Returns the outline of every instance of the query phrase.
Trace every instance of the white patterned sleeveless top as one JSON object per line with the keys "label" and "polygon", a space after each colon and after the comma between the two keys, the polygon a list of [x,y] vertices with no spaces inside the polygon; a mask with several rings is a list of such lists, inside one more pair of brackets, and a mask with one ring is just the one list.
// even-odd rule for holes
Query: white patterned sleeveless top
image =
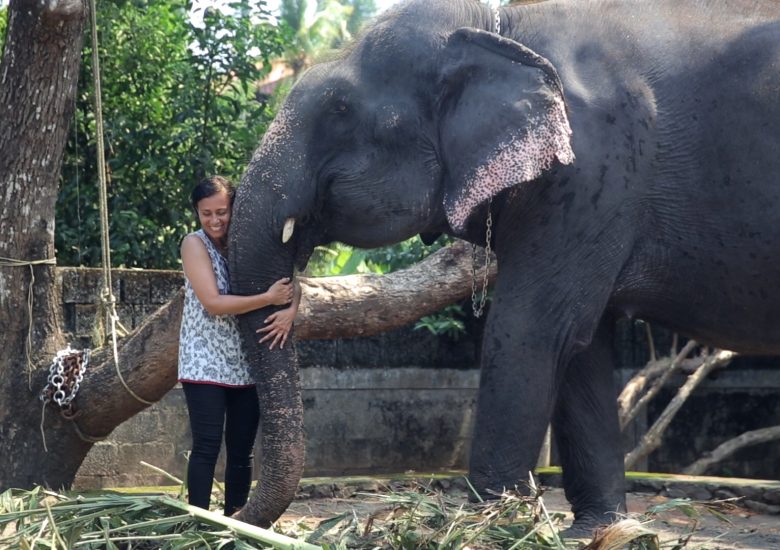
{"label": "white patterned sleeveless top", "polygon": [[[249,367],[242,350],[236,319],[234,315],[212,315],[208,313],[197,297],[189,281],[185,279],[185,295],[180,334],[178,366],[178,377],[180,382],[208,383],[229,386],[254,386],[254,381],[250,375]],[[202,229],[192,233],[202,240],[209,254],[220,294],[230,294],[230,285],[226,259],[221,255]]]}

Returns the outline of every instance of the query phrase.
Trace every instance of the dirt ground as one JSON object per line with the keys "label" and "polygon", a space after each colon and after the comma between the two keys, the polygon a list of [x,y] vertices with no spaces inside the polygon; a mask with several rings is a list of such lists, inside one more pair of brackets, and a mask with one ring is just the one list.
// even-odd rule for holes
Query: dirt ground
{"label": "dirt ground", "polygon": [[[722,512],[728,521],[724,521],[705,511],[693,519],[678,510],[665,513],[647,526],[657,533],[663,548],[672,548],[677,540],[693,531],[693,535],[685,548],[718,550],[722,549],[761,550],[780,549],[780,516],[757,513],[736,505]],[[280,520],[282,528],[287,523],[303,522],[313,527],[321,521],[351,511],[362,521],[368,520],[369,516],[389,507],[375,495],[362,493],[343,498],[307,498],[295,501]],[[642,514],[652,507],[670,500],[664,496],[635,493],[627,495],[629,514]],[[544,504],[548,511],[566,513],[563,528],[567,527],[571,521],[569,506],[564,497],[562,489],[551,488],[546,490],[543,496]],[[463,493],[463,502],[467,501]]]}

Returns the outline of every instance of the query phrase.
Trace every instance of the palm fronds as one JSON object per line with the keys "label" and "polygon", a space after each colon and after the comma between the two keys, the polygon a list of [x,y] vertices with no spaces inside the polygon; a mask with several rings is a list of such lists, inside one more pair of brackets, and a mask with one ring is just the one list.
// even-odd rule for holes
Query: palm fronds
{"label": "palm fronds", "polygon": [[146,550],[154,549],[175,550],[190,548],[207,549],[246,549],[267,548],[312,550],[317,547],[289,537],[191,506],[165,495],[128,495],[108,493],[90,497],[78,496],[73,498],[39,488],[28,491],[10,489],[0,495],[0,548],[43,549],[69,550],[73,549]]}
{"label": "palm fronds", "polygon": [[[394,491],[355,495],[372,501],[370,512],[353,509],[321,521],[314,528],[302,521],[293,525],[283,522],[284,534],[258,528],[222,515],[190,506],[165,494],[128,494],[112,493],[72,497],[39,488],[30,491],[10,490],[0,494],[0,548],[43,549],[174,550],[190,548],[205,549],[240,549],[271,548],[312,550],[320,545],[332,550],[374,548],[407,549],[548,549],[563,550],[582,547],[583,541],[566,539],[559,532],[565,515],[547,512],[543,498],[543,489],[531,484],[532,496],[524,496],[515,491],[507,491],[492,500],[470,503],[460,494],[441,493],[421,484]],[[628,517],[599,532],[585,548],[592,550],[623,548],[638,550],[682,549],[687,547],[702,512],[725,518],[722,513],[731,503],[700,503],[677,498],[651,508],[644,515]],[[671,541],[661,541],[651,529],[651,522],[669,513],[682,513],[691,519],[691,531]]]}

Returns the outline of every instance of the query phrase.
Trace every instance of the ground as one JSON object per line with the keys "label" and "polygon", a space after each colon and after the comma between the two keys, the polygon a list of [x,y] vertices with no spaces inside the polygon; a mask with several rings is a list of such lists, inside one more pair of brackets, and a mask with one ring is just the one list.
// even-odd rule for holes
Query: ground
{"label": "ground", "polygon": [[[676,541],[693,533],[685,549],[724,549],[757,550],[780,549],[780,515],[767,513],[774,510],[771,506],[758,511],[739,504],[727,504],[720,508],[721,518],[706,511],[706,507],[696,507],[701,512],[691,519],[679,507],[659,515],[648,527],[657,533],[663,548],[672,548]],[[354,483],[347,483],[336,478],[302,485],[300,496],[282,517],[279,526],[284,531],[286,527],[304,524],[314,527],[322,521],[347,512],[363,524],[367,523],[372,516],[378,518],[391,513],[395,507],[382,498],[383,493],[410,490],[408,483],[373,481]],[[672,497],[646,493],[629,493],[627,500],[630,514],[643,514],[656,505],[672,501]],[[565,513],[562,528],[568,527],[572,519],[561,488],[545,488],[542,498],[547,511]],[[450,497],[466,502],[466,490],[451,480],[436,481],[436,489],[443,488]],[[705,485],[711,486],[710,477]]]}

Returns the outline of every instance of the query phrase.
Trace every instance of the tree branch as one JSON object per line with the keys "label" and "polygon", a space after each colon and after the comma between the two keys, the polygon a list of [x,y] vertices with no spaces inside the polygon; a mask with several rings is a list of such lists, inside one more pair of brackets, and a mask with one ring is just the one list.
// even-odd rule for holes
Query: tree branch
{"label": "tree branch", "polygon": [[721,350],[708,357],[698,370],[694,374],[690,375],[682,387],[650,429],[642,438],[636,448],[625,456],[625,468],[628,470],[660,446],[663,434],[673,418],[693,391],[707,376],[712,370],[729,362],[737,354],[731,351]]}
{"label": "tree branch", "polygon": [[683,474],[692,475],[702,475],[713,465],[726,459],[742,448],[775,440],[780,439],[780,425],[746,432],[738,436],[723,443],[713,450],[697,460],[683,470]]}
{"label": "tree branch", "polygon": [[[618,400],[620,426],[621,432],[657,394],[668,380],[679,368],[683,361],[693,350],[698,344],[691,339],[672,361],[671,358],[664,358],[660,361],[651,359],[646,366],[631,379],[622,390]],[[642,395],[647,386],[653,380],[652,386]]]}
{"label": "tree branch", "polygon": [[[125,383],[140,397],[148,401],[155,402],[162,398],[175,384],[177,379],[178,344],[184,292],[180,290],[171,301],[161,307],[118,344],[119,367]],[[81,431],[95,437],[105,436],[121,423],[147,406],[136,399],[124,388],[117,374],[111,347],[103,347],[93,352],[90,366],[87,370],[76,401],[79,410],[89,413],[94,412],[99,414],[86,414],[77,420]]]}
{"label": "tree branch", "polygon": [[[469,296],[471,292],[471,245],[463,241],[457,241],[450,246],[441,249],[420,262],[406,269],[384,275],[371,274],[321,278],[301,278],[302,300],[295,326],[297,339],[327,339],[373,335],[403,326],[435,312],[452,303]],[[488,282],[493,283],[497,274],[496,262],[492,261]],[[481,280],[483,271],[481,267],[477,274],[477,280]]]}

